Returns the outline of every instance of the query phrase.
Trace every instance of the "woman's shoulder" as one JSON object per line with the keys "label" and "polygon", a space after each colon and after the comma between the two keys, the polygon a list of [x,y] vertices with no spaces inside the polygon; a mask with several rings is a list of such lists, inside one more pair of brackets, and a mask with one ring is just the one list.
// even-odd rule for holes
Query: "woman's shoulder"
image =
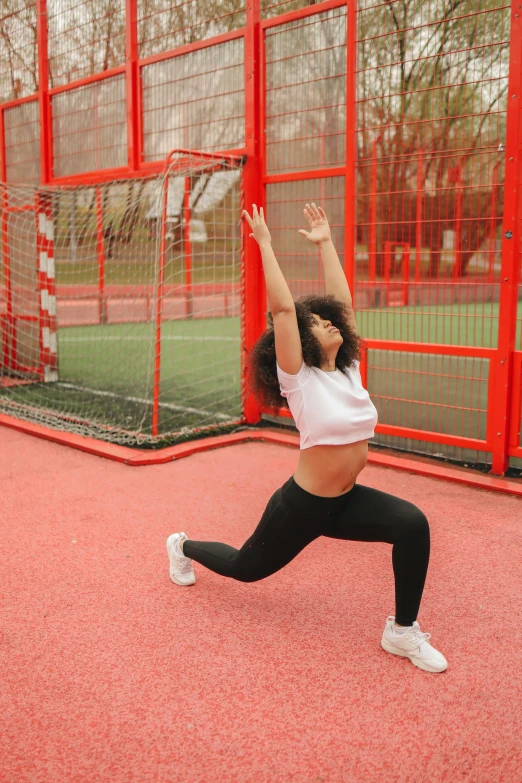
{"label": "woman's shoulder", "polygon": [[280,383],[280,386],[286,390],[295,390],[305,384],[311,375],[311,368],[303,361],[303,362],[297,374],[291,374],[284,372],[276,361],[276,368],[278,379]]}

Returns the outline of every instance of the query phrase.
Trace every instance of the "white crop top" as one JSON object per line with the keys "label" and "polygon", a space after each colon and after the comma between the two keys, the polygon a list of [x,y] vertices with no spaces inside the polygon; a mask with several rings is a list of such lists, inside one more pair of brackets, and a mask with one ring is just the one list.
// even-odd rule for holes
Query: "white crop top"
{"label": "white crop top", "polygon": [[378,418],[378,413],[362,383],[358,360],[354,367],[328,372],[314,366],[310,367],[303,363],[298,375],[290,375],[282,371],[276,362],[281,395],[286,398],[300,436],[300,449],[303,450],[316,445],[342,445],[373,438]]}

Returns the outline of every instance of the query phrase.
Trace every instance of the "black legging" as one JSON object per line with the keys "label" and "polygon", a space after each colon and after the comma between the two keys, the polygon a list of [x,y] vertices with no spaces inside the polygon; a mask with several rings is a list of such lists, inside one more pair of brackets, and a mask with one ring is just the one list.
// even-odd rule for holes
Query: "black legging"
{"label": "black legging", "polygon": [[412,625],[417,618],[426,577],[430,553],[430,531],[428,522],[422,511],[412,503],[378,490],[357,484],[347,493],[331,498],[316,496],[302,489],[292,477],[271,496],[257,528],[239,550],[223,543],[186,540],[183,545],[184,554],[218,574],[245,582],[254,582],[265,578],[281,569],[312,541],[321,536],[345,540],[393,543],[392,558],[395,581],[396,622],[402,625]]}

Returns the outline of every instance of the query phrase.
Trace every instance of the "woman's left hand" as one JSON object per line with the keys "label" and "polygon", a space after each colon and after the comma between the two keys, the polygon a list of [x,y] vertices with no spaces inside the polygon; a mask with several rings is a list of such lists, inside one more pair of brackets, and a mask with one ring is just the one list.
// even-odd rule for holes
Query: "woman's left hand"
{"label": "woman's left hand", "polygon": [[311,229],[310,233],[304,230],[298,230],[303,235],[310,241],[315,244],[320,244],[331,240],[331,233],[327,218],[323,210],[316,207],[315,202],[311,206],[306,203],[306,207],[303,211]]}

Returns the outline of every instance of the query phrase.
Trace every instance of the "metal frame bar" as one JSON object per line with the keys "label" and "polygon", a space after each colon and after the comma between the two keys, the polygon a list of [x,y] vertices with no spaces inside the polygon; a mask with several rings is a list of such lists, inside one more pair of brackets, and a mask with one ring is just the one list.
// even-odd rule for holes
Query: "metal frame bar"
{"label": "metal frame bar", "polygon": [[39,87],[38,97],[39,101],[40,131],[40,184],[47,184],[52,176],[52,133],[51,104],[49,90],[48,34],[47,5],[47,0],[36,0],[37,24],[38,75]]}
{"label": "metal frame bar", "polygon": [[[3,185],[1,197],[2,201],[1,226],[1,238],[4,273],[4,284],[6,292],[6,315],[0,318],[3,338],[3,362],[5,367],[10,368],[11,364],[10,338],[12,329],[12,297],[10,267],[8,240],[8,193]],[[2,182],[6,182],[6,167],[5,144],[4,119],[4,110],[0,108],[0,175]]]}
{"label": "metal frame bar", "polygon": [[[247,3],[247,27],[245,33],[245,58],[244,67],[245,89],[245,150],[247,158],[243,171],[243,203],[241,209],[246,208],[250,211],[253,203],[266,207],[264,178],[266,167],[264,120],[264,98],[265,68],[263,55],[260,2]],[[255,424],[260,420],[262,411],[258,402],[252,394],[248,392],[249,370],[248,356],[253,346],[265,328],[266,287],[259,250],[255,242],[250,240],[245,221],[241,218],[242,269],[243,274],[244,292],[241,314],[242,349],[241,354],[241,395],[244,415],[247,423]]]}
{"label": "metal frame bar", "polygon": [[356,198],[356,159],[357,155],[356,138],[357,121],[356,102],[356,51],[356,37],[357,22],[355,1],[348,1],[347,6],[347,30],[346,34],[347,48],[346,101],[346,160],[345,183],[345,207],[344,270],[352,297],[352,305],[355,311],[356,294],[355,279],[356,214],[355,210]]}
{"label": "metal frame bar", "polygon": [[126,14],[125,18],[126,28],[126,64],[125,68],[126,78],[127,122],[128,156],[128,167],[135,172],[140,167],[142,151],[141,142],[137,120],[138,114],[138,94],[139,86],[138,82],[140,74],[138,67],[138,19],[137,0],[126,0]]}
{"label": "metal frame bar", "polygon": [[[491,473],[502,476],[509,466],[510,446],[510,417],[512,410],[510,395],[515,364],[514,357],[516,332],[519,276],[521,254],[520,249],[522,201],[520,191],[522,184],[522,98],[522,16],[519,10],[520,0],[512,0],[511,15],[511,39],[509,73],[507,122],[505,155],[506,165],[504,192],[511,195],[505,201],[504,212],[499,317],[498,350],[490,365],[490,405],[488,409],[488,436],[492,443],[493,458]],[[520,371],[516,382],[520,383]],[[520,407],[517,421],[520,422]]]}
{"label": "metal frame bar", "polygon": [[162,312],[166,255],[167,214],[168,200],[168,175],[163,179],[162,202],[162,216],[160,230],[160,249],[156,301],[156,335],[154,369],[153,398],[152,423],[152,436],[158,436],[159,414],[160,377],[161,367],[161,336]]}

